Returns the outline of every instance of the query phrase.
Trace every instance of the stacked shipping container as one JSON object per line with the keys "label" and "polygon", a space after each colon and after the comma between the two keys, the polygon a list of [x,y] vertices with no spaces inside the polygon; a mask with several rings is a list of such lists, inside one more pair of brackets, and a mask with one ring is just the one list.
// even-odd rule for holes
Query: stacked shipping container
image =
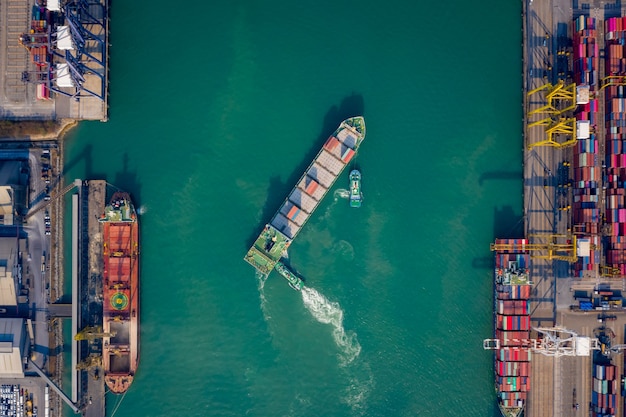
{"label": "stacked shipping container", "polygon": [[[577,124],[588,123],[591,128],[590,138],[584,139],[578,139],[573,155],[573,172],[574,180],[573,187],[572,222],[575,230],[591,240],[591,244],[599,248],[598,235],[598,228],[600,211],[599,196],[601,170],[598,164],[598,141],[594,131],[598,109],[598,101],[591,95],[589,103],[579,106],[576,113]],[[596,22],[594,18],[581,16],[574,21],[574,77],[577,85],[588,85],[590,91],[596,90],[599,60],[598,45],[596,41]],[[575,273],[580,277],[585,270],[593,270],[595,265],[599,264],[599,254],[598,250],[592,250],[589,256],[581,257],[574,267]]]}
{"label": "stacked shipping container", "polygon": [[608,364],[594,364],[593,367],[592,408],[591,417],[615,417],[617,385],[615,366]]}
{"label": "stacked shipping container", "polygon": [[31,33],[46,33],[48,26],[48,12],[45,7],[40,7],[35,5],[32,9],[31,29]]}
{"label": "stacked shipping container", "polygon": [[270,224],[290,239],[294,238],[306,222],[328,190],[351,159],[355,155],[357,143],[358,132],[346,125],[337,130],[336,135],[329,137],[325,144],[280,209],[275,215]]}
{"label": "stacked shipping container", "polygon": [[[531,292],[531,284],[528,273],[530,260],[528,252],[512,251],[497,251],[495,257],[495,337],[500,341],[500,348],[495,351],[495,375],[499,406],[504,409],[523,408],[530,388],[530,352],[528,348],[530,333],[529,299]],[[521,245],[529,242],[525,239],[498,239],[495,243]]]}
{"label": "stacked shipping container", "polygon": [[[625,195],[626,177],[626,87],[621,85],[611,85],[605,88],[606,108],[606,144],[605,148],[606,168],[606,175],[605,182],[606,192],[605,223],[608,227],[608,236],[605,249],[607,265],[618,270],[622,276],[626,276],[626,199]],[[626,76],[626,56],[625,52],[626,34],[626,17],[609,18],[605,21],[606,59],[606,67],[607,75],[614,76]]]}

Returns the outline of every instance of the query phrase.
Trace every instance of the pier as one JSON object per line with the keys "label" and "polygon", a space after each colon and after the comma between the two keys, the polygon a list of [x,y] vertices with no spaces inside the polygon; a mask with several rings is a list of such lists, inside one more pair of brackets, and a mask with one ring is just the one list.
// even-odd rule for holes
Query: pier
{"label": "pier", "polygon": [[[597,43],[599,47],[599,63],[592,97],[598,101],[597,117],[593,123],[592,132],[598,140],[597,157],[605,159],[605,94],[601,87],[601,81],[605,75],[605,57],[604,22],[607,18],[626,15],[623,3],[602,0],[583,2],[568,0],[523,0],[522,4],[523,48],[523,96],[524,231],[531,244],[546,242],[554,236],[562,236],[569,242],[574,237],[586,238],[589,234],[578,234],[573,221],[573,190],[562,190],[565,185],[560,176],[564,161],[572,161],[575,156],[571,146],[541,146],[536,144],[546,143],[548,128],[540,126],[540,109],[550,104],[532,92],[548,84],[555,86],[561,79],[565,85],[572,83],[573,53],[572,43],[574,19],[581,16],[596,18]],[[591,253],[599,251],[601,260],[590,269],[575,272],[569,261],[537,257],[533,257],[531,271],[533,286],[530,302],[531,327],[560,325],[590,339],[610,333],[614,345],[623,344],[626,315],[621,307],[606,304],[607,311],[580,311],[576,294],[585,293],[593,300],[602,299],[599,289],[604,288],[606,294],[622,294],[626,287],[623,277],[612,277],[605,274],[602,267],[605,254],[601,245],[591,244]],[[551,357],[538,354],[532,354],[530,391],[524,415],[528,417],[589,415],[592,405],[593,377],[591,369],[594,358],[593,350],[589,356],[571,356]],[[616,368],[618,391],[613,415],[624,416],[623,399],[619,392],[619,375],[623,374],[624,355],[617,350],[609,355]],[[552,124],[571,116],[568,112],[559,110],[552,114]],[[605,192],[600,192],[598,205],[603,212],[606,203]],[[615,321],[609,322],[604,319],[606,314],[615,314]],[[579,126],[575,125],[573,139],[577,138]],[[590,236],[603,237],[601,230]],[[574,254],[580,256],[579,250],[573,247]],[[531,331],[531,339],[539,336]],[[595,161],[597,167],[602,161]]]}

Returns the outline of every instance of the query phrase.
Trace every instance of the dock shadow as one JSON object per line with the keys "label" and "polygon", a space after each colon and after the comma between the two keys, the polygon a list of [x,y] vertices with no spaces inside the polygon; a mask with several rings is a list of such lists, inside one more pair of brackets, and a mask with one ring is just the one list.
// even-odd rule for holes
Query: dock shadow
{"label": "dock shadow", "polygon": [[482,186],[485,181],[496,180],[513,180],[518,181],[523,178],[523,173],[520,171],[493,171],[489,172],[486,172],[480,175],[478,184]]}
{"label": "dock shadow", "polygon": [[519,239],[524,238],[524,228],[523,215],[516,214],[512,206],[503,206],[502,208],[494,207],[494,213],[493,236],[496,238]]}
{"label": "dock shadow", "polygon": [[287,197],[290,190],[295,186],[297,181],[317,154],[322,146],[331,134],[339,125],[344,120],[350,117],[364,115],[364,100],[362,95],[357,93],[353,93],[345,97],[338,106],[332,106],[327,112],[322,123],[321,130],[316,139],[312,144],[310,148],[305,154],[300,163],[288,177],[285,182],[281,181],[279,176],[272,176],[268,187],[267,198],[262,210],[262,223],[258,225],[251,233],[250,237],[246,241],[246,250],[254,243],[262,227],[270,221],[273,214],[280,209],[280,204]]}

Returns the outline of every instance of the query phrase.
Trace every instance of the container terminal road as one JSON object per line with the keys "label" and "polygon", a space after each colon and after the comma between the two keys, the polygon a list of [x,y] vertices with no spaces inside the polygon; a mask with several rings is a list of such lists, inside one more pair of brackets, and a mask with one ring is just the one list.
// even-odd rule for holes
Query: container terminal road
{"label": "container terminal road", "polygon": [[484,348],[494,351],[494,378],[498,406],[503,416],[625,416],[624,360],[626,315],[623,296],[626,289],[626,52],[626,10],[621,1],[524,0],[522,4],[524,188],[523,236],[498,236],[491,248],[497,258],[494,273],[495,290],[494,337],[484,341]]}

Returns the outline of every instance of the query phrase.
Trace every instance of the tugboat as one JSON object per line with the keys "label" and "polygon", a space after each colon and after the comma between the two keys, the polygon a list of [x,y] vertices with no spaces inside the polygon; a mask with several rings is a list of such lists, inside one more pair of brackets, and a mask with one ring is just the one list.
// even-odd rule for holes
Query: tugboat
{"label": "tugboat", "polygon": [[351,171],[349,176],[350,178],[350,206],[356,208],[360,207],[362,203],[363,197],[361,190],[361,173],[356,169]]}
{"label": "tugboat", "polygon": [[295,290],[298,291],[302,290],[304,284],[301,278],[297,276],[290,270],[280,261],[276,263],[275,268],[288,282],[291,287]]}

